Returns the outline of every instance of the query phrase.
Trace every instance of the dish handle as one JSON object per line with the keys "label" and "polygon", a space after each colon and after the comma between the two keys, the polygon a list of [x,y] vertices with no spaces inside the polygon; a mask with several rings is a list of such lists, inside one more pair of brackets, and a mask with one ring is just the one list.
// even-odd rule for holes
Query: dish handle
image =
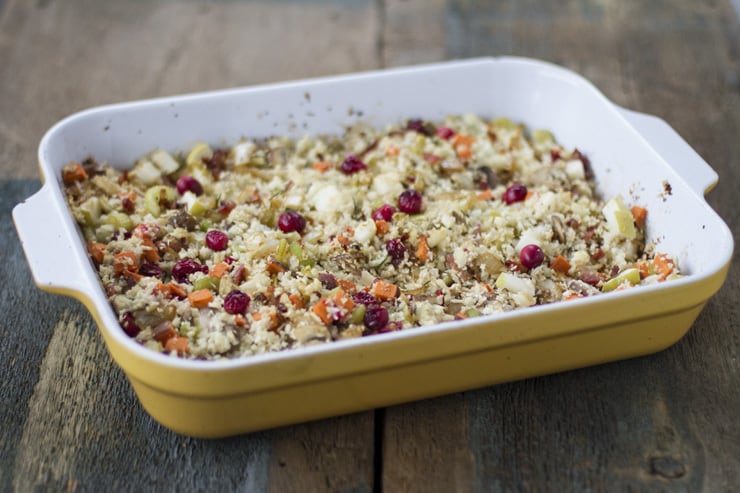
{"label": "dish handle", "polygon": [[619,107],[620,113],[639,131],[652,147],[656,150],[699,196],[704,196],[717,184],[718,175],[698,153],[667,123],[658,117]]}
{"label": "dish handle", "polygon": [[[65,216],[67,209],[61,198],[55,197],[52,185],[46,182],[39,191],[24,201],[15,206],[12,213],[15,226],[33,277],[38,287],[46,291],[69,295],[79,298],[81,294],[86,296],[90,283],[83,278],[90,267],[82,263],[89,260],[81,257],[73,246],[81,240],[76,234],[76,229],[69,216]],[[61,201],[61,205],[54,203]]]}

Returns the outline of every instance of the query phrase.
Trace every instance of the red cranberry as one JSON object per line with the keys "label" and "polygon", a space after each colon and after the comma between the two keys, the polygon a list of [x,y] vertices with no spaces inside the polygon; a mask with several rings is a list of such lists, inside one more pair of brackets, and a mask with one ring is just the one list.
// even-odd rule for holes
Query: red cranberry
{"label": "red cranberry", "polygon": [[423,120],[419,119],[410,119],[407,123],[407,129],[410,130],[415,131],[421,134],[428,136],[430,135],[430,132]]}
{"label": "red cranberry", "polygon": [[409,214],[415,214],[420,212],[422,208],[422,197],[421,193],[413,189],[403,191],[398,199],[398,207],[400,211]]}
{"label": "red cranberry", "polygon": [[516,183],[509,186],[504,193],[502,199],[508,204],[522,201],[526,198],[527,190],[526,186]]}
{"label": "red cranberry", "polygon": [[364,291],[358,291],[352,295],[352,300],[356,303],[364,305],[371,305],[376,304],[378,300],[374,296],[368,292]]}
{"label": "red cranberry", "polygon": [[141,330],[136,323],[133,314],[129,312],[125,312],[122,317],[121,324],[122,328],[127,335],[132,338],[136,336]]}
{"label": "red cranberry", "polygon": [[386,250],[390,256],[394,265],[398,265],[403,259],[407,249],[399,238],[393,238],[395,239],[388,240],[385,245]]}
{"label": "red cranberry", "polygon": [[372,217],[375,221],[380,220],[391,221],[393,215],[396,211],[392,205],[388,204],[384,204],[377,209],[372,213]]}
{"label": "red cranberry", "polygon": [[543,262],[545,257],[543,251],[538,245],[534,244],[530,244],[525,246],[524,246],[520,252],[520,260],[523,266],[527,268],[531,269],[538,266]]}
{"label": "red cranberry", "polygon": [[348,175],[356,173],[363,170],[367,169],[367,165],[363,162],[356,156],[353,154],[349,154],[342,163],[340,167],[342,172]]}
{"label": "red cranberry", "polygon": [[364,323],[367,328],[372,331],[377,331],[382,329],[389,323],[389,315],[386,309],[378,305],[371,305],[366,308],[363,320]]}
{"label": "red cranberry", "polygon": [[184,175],[178,179],[176,183],[176,187],[179,193],[184,194],[187,190],[195,194],[195,195],[199,195],[203,193],[203,188],[201,184],[197,179],[193,177],[188,175]]}
{"label": "red cranberry", "polygon": [[208,273],[208,267],[200,264],[194,260],[189,258],[185,258],[178,261],[172,268],[172,275],[178,282],[183,283],[189,282],[189,275],[197,272]]}
{"label": "red cranberry", "polygon": [[318,278],[324,288],[330,290],[336,288],[338,284],[336,278],[333,274],[325,272],[318,273]]}
{"label": "red cranberry", "polygon": [[281,231],[288,233],[293,231],[300,233],[305,229],[306,221],[304,217],[299,213],[292,210],[288,210],[280,215],[278,221],[278,226]]}
{"label": "red cranberry", "polygon": [[448,127],[439,127],[436,132],[436,135],[443,139],[447,140],[449,139],[455,135],[455,131],[452,129]]}
{"label": "red cranberry", "polygon": [[235,202],[231,201],[225,201],[220,204],[220,205],[217,210],[219,214],[226,216],[233,210],[236,206]]}
{"label": "red cranberry", "polygon": [[233,290],[225,296],[223,305],[226,312],[230,314],[244,314],[248,309],[251,299],[246,293],[238,290]]}
{"label": "red cranberry", "polygon": [[158,277],[162,275],[162,269],[156,264],[147,262],[142,264],[139,268],[138,272],[145,276],[154,277]]}
{"label": "red cranberry", "polygon": [[215,251],[222,251],[226,249],[228,245],[229,240],[227,234],[221,231],[217,230],[208,231],[205,238],[206,244],[209,248]]}

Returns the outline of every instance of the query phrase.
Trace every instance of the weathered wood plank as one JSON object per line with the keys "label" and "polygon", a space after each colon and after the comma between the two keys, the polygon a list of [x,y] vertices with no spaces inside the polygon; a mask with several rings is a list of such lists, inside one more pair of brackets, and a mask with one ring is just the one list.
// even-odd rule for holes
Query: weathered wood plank
{"label": "weathered wood plank", "polygon": [[62,2],[10,0],[0,18],[0,58],[4,66],[0,73],[0,173],[7,177],[36,177],[36,147],[43,133],[56,121],[78,110],[106,103],[376,68],[379,62],[375,41],[378,28],[374,0],[307,2],[293,1],[213,2],[199,1],[186,2],[162,1],[103,2],[84,0]]}
{"label": "weathered wood plank", "polygon": [[[700,491],[729,491],[740,482],[740,429],[734,417],[740,409],[740,377],[737,297],[739,293],[737,257],[724,288],[705,308],[689,335],[673,348],[652,356],[390,408],[385,411],[384,488],[389,491],[450,491],[450,475],[461,489],[479,491]],[[546,2],[532,1],[489,2],[460,0],[448,2],[447,14],[436,23],[445,26],[447,57],[463,57],[511,54],[546,59],[569,67],[589,78],[616,103],[665,117],[720,173],[720,184],[708,199],[737,233],[739,220],[734,196],[738,187],[740,111],[740,56],[740,27],[728,2],[608,2],[590,1]],[[413,62],[418,52],[404,43],[387,43],[385,58]],[[406,11],[403,22],[385,22],[386,28],[415,33],[420,17]],[[472,471],[472,487],[464,481],[464,471]]]}

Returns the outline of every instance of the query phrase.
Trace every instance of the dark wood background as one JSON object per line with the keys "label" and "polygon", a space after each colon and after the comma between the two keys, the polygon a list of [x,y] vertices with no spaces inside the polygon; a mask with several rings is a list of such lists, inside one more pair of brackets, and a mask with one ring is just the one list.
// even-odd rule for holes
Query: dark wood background
{"label": "dark wood background", "polygon": [[736,257],[724,288],[710,301],[687,336],[671,348],[656,355],[367,412],[226,439],[205,441],[179,436],[157,425],[141,408],[121,371],[112,363],[89,315],[79,302],[41,292],[33,285],[9,215],[13,206],[39,188],[35,154],[40,136],[57,120],[80,109],[111,102],[463,57],[509,54],[535,57],[564,65],[588,77],[615,103],[664,118],[719,172],[720,183],[707,199],[737,234],[740,157],[740,26],[736,0],[403,1],[399,0],[301,1],[190,1],[0,0],[0,491],[190,491],[510,491],[740,491],[740,348],[738,262]]}

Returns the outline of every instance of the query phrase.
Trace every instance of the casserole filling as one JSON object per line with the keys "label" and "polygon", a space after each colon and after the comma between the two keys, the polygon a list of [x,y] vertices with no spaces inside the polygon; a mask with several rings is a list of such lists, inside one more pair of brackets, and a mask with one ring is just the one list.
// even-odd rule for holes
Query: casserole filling
{"label": "casserole filling", "polygon": [[645,244],[646,210],[617,196],[604,201],[596,197],[588,158],[577,150],[563,149],[548,131],[527,129],[506,119],[488,120],[466,114],[435,123],[415,119],[380,130],[357,125],[342,135],[292,140],[281,137],[244,141],[223,150],[199,142],[181,156],[155,149],[123,172],[92,159],[67,165],[62,174],[68,204],[81,228],[106,293],[126,333],[147,347],[182,357],[205,359],[230,358],[421,326],[577,298],[663,281],[680,275],[675,260]]}

